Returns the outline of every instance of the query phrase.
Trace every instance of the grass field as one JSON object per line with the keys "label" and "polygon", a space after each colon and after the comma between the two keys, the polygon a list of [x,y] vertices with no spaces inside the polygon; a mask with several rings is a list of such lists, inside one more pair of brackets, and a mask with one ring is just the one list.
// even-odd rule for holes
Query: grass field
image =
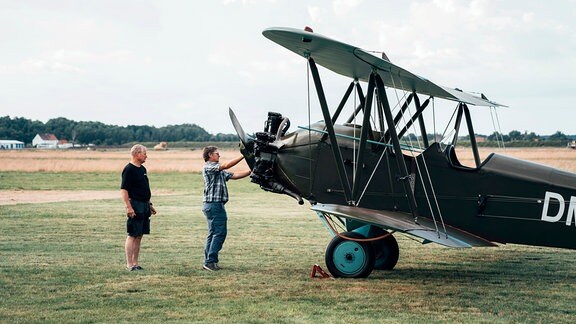
{"label": "grass field", "polygon": [[[163,170],[160,155],[152,151],[149,155],[150,181],[154,192],[165,193],[152,198],[160,214],[153,217],[152,234],[144,238],[140,260],[146,271],[136,273],[124,271],[125,220],[121,198],[77,201],[63,199],[48,203],[24,203],[0,206],[0,322],[236,322],[331,322],[335,323],[418,322],[576,322],[576,252],[569,250],[508,245],[496,248],[450,249],[435,245],[422,245],[403,236],[397,236],[402,253],[394,271],[375,271],[369,278],[360,280],[328,280],[308,278],[312,265],[317,263],[324,267],[324,250],[331,237],[307,206],[300,206],[292,199],[263,192],[246,180],[230,182],[232,200],[227,206],[229,214],[229,235],[221,255],[222,272],[210,273],[201,270],[206,223],[200,210],[202,182],[201,176],[193,170],[175,171],[170,167]],[[69,194],[71,190],[91,190],[96,194],[104,190],[118,190],[119,172],[127,157],[126,153],[92,152],[88,159],[96,159],[109,166],[106,170],[62,169],[35,172],[0,169],[0,190],[5,194],[16,189],[37,196],[48,190]],[[55,155],[45,161],[58,160],[57,166],[83,164],[77,157]],[[193,164],[198,152],[172,154],[168,159]],[[0,159],[10,159],[2,152]]]}

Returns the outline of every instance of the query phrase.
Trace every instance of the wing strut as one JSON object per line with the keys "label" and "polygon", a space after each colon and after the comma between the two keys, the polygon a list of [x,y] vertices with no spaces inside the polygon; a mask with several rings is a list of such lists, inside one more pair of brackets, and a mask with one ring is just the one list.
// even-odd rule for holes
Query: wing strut
{"label": "wing strut", "polygon": [[475,163],[477,168],[480,167],[481,163],[479,155],[478,148],[474,131],[471,117],[470,112],[468,106],[464,103],[463,102],[461,107],[464,111],[465,116],[468,128],[471,145],[473,152]]}
{"label": "wing strut", "polygon": [[357,177],[354,181],[352,191],[352,198],[355,203],[358,199],[358,191],[361,180],[361,170],[363,166],[364,162],[365,150],[368,137],[368,134],[372,134],[371,127],[369,127],[370,123],[371,112],[374,90],[375,86],[374,82],[374,78],[370,78],[368,85],[367,95],[364,106],[363,119],[360,139],[357,157],[356,160],[356,169],[355,173]]}
{"label": "wing strut", "polygon": [[344,191],[345,199],[349,204],[352,198],[350,185],[348,179],[345,169],[342,154],[339,148],[330,114],[317,67],[313,58],[309,56],[308,61],[315,85],[323,116],[330,141],[334,159],[342,187]]}
{"label": "wing strut", "polygon": [[363,93],[362,88],[359,83],[356,83],[356,89],[359,97],[360,103],[356,108],[353,114],[348,118],[347,123],[351,123],[357,115],[359,112],[364,106],[365,98]]}
{"label": "wing strut", "polygon": [[332,118],[332,124],[335,124],[341,112],[351,93],[354,87],[355,81],[352,81],[349,86],[344,95],[337,109]]}
{"label": "wing strut", "polygon": [[469,134],[471,146],[475,162],[476,168],[480,167],[481,163],[474,131],[471,117],[470,112],[468,106],[464,103],[459,103],[457,110],[457,114],[454,127],[455,133],[452,141],[452,145],[455,146],[457,145],[459,131],[461,126],[462,121],[462,117],[465,117]]}
{"label": "wing strut", "polygon": [[[397,125],[401,119],[411,102],[414,95],[414,93],[411,93],[407,98],[394,118],[394,124]],[[379,140],[381,142],[387,143],[390,137],[389,130],[384,131],[384,125],[382,125],[381,131],[382,129],[383,134]],[[381,122],[383,123],[383,118],[381,118],[382,120]],[[383,109],[382,106],[381,109]]]}
{"label": "wing strut", "polygon": [[[425,148],[429,148],[429,143],[424,119],[423,118],[421,113],[419,117],[418,115],[419,126],[420,125],[421,134],[423,142]],[[420,106],[420,101],[416,92],[413,92],[414,96],[414,100],[417,111],[420,110],[421,104]],[[431,99],[433,97],[431,97],[424,103],[427,105]]]}
{"label": "wing strut", "polygon": [[411,189],[409,179],[410,177],[408,173],[406,164],[404,160],[398,136],[395,127],[389,102],[385,90],[383,81],[379,74],[375,72],[371,73],[370,80],[374,79],[376,84],[378,97],[383,106],[387,124],[394,150],[395,156],[399,170],[402,173],[400,178],[404,187],[410,209],[413,217],[417,222],[418,214],[418,209],[414,194]]}
{"label": "wing strut", "polygon": [[429,99],[424,102],[424,104],[417,108],[417,110],[413,116],[408,121],[408,122],[398,134],[398,138],[402,138],[404,135],[409,129],[415,121],[416,119],[421,117],[424,110],[427,106],[429,103]]}

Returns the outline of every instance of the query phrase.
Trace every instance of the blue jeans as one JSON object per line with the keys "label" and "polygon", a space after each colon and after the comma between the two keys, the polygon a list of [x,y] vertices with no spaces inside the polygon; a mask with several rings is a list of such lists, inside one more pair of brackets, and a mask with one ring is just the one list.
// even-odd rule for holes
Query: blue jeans
{"label": "blue jeans", "polygon": [[206,217],[208,225],[208,235],[206,239],[204,264],[213,263],[218,263],[218,254],[222,247],[227,235],[227,215],[223,203],[219,202],[206,203],[205,201],[202,210]]}

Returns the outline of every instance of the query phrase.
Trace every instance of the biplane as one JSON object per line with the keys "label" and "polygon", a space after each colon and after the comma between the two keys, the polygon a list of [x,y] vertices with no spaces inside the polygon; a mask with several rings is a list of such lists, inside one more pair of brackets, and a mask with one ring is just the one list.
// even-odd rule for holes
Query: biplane
{"label": "biplane", "polygon": [[[398,233],[409,235],[424,244],[435,243],[454,248],[489,247],[507,243],[576,249],[576,175],[550,167],[493,153],[481,161],[469,106],[503,107],[487,97],[437,85],[392,63],[385,55],[378,57],[361,49],[318,34],[309,29],[271,28],[262,31],[265,37],[306,59],[324,119],[289,132],[290,119],[277,112],[268,113],[264,129],[251,135],[247,134],[230,108],[230,116],[241,142],[240,149],[252,171],[250,179],[264,190],[291,196],[301,204],[306,201],[334,236],[324,252],[326,265],[333,277],[366,278],[374,269],[389,270],[394,268],[399,258],[399,247],[394,235]],[[449,136],[441,140],[428,134],[424,114],[434,100],[447,100],[455,105]],[[329,107],[317,65],[351,79],[338,106]],[[460,163],[455,150],[462,133],[467,134],[474,161],[472,166]],[[342,114],[353,90],[358,100],[347,119],[342,119]],[[401,101],[395,104],[388,94],[389,90],[402,91]]]}

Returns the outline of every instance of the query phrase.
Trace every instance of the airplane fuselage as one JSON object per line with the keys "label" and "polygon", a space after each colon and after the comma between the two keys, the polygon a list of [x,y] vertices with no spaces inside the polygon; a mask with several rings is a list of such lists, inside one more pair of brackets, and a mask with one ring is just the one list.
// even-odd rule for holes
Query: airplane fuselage
{"label": "airplane fuselage", "polygon": [[363,165],[359,174],[355,174],[354,156],[358,153],[354,141],[360,131],[359,126],[335,125],[336,133],[342,136],[338,142],[349,184],[360,180],[360,194],[356,201],[347,201],[340,178],[337,173],[330,142],[322,133],[323,123],[311,125],[310,130],[301,129],[281,138],[282,145],[275,155],[274,168],[275,180],[313,203],[350,205],[377,210],[411,212],[408,202],[403,181],[409,181],[417,203],[416,215],[441,222],[494,242],[570,248],[576,248],[576,242],[573,238],[576,233],[576,175],[549,167],[492,153],[477,169],[461,166],[450,153],[451,147],[442,147],[436,142],[421,153],[404,152],[403,156],[410,176],[402,177],[402,173],[391,149],[383,145],[370,144],[365,148]]}

